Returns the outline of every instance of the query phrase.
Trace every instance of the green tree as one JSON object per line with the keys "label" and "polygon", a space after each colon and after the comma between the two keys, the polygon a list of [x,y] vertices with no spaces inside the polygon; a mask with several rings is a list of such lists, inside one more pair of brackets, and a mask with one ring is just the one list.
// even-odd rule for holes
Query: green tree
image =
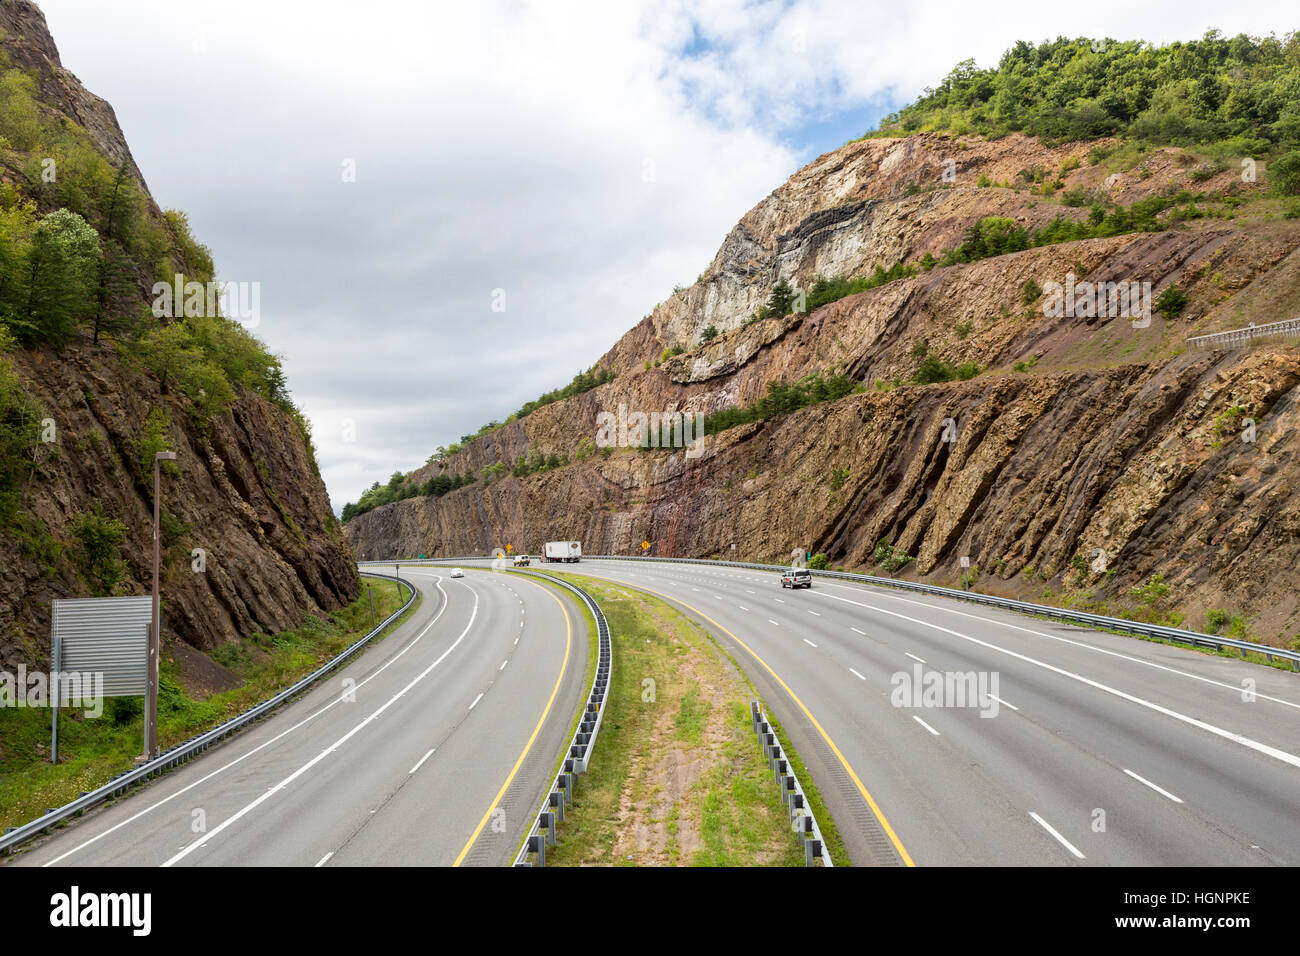
{"label": "green tree", "polygon": [[94,588],[100,594],[109,594],[122,578],[125,566],[120,557],[120,548],[126,531],[123,523],[104,514],[101,503],[96,502],[92,510],[81,514],[75,521],[72,527],[73,534],[79,539],[78,555],[82,569],[89,577]]}
{"label": "green tree", "polygon": [[164,211],[164,218],[172,235],[172,248],[182,267],[181,271],[189,278],[205,284],[215,278],[215,268],[211,253],[207,246],[197,241],[193,236],[187,214],[182,211],[171,209]]}
{"label": "green tree", "polygon": [[95,304],[92,327],[94,344],[98,344],[101,333],[107,334],[130,329],[143,315],[135,279],[133,260],[117,239],[107,239],[103,241],[97,270]]}
{"label": "green tree", "polygon": [[33,451],[39,439],[42,413],[38,406],[28,397],[5,354],[15,343],[0,326],[0,520],[7,523],[16,511],[23,482],[30,476],[33,470]]}
{"label": "green tree", "polygon": [[29,341],[44,341],[60,346],[73,336],[81,320],[87,317],[94,305],[100,255],[98,234],[84,219],[64,208],[46,215],[36,226],[26,261],[26,305],[21,318],[12,320],[19,335]]}
{"label": "green tree", "polygon": [[132,242],[139,213],[140,198],[132,180],[128,164],[123,161],[115,170],[113,179],[100,204],[103,223],[101,234],[105,240],[114,240],[127,247]]}
{"label": "green tree", "polygon": [[21,199],[11,186],[0,187],[0,318],[11,319],[26,301],[25,290],[26,269],[25,264],[36,222],[35,205],[31,200]]}
{"label": "green tree", "polygon": [[1174,286],[1168,286],[1156,300],[1155,305],[1157,311],[1166,319],[1171,319],[1180,314],[1189,299],[1186,294]]}
{"label": "green tree", "polygon": [[765,306],[767,315],[780,318],[790,314],[793,308],[794,292],[788,282],[783,278],[774,288]]}
{"label": "green tree", "polygon": [[195,350],[182,321],[173,321],[152,329],[141,338],[138,344],[138,353],[142,362],[159,380],[162,393],[168,394],[174,380],[196,357]]}
{"label": "green tree", "polygon": [[25,151],[33,149],[38,145],[41,137],[41,116],[36,101],[36,83],[32,78],[19,69],[10,69],[0,76],[0,132],[15,149]]}
{"label": "green tree", "polygon": [[1283,195],[1295,195],[1300,194],[1300,151],[1291,151],[1273,162],[1268,166],[1266,171],[1276,191]]}

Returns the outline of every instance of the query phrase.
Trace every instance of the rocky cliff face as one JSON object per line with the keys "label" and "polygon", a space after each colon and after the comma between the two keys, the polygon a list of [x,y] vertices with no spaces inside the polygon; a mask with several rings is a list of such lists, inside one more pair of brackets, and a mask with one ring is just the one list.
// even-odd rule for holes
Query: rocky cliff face
{"label": "rocky cliff face", "polygon": [[[1300,565],[1300,481],[1295,410],[1300,348],[1279,343],[1229,352],[1186,351],[1188,334],[1290,317],[1300,308],[1300,226],[1263,213],[1231,215],[1232,201],[1258,192],[1232,169],[1200,166],[1178,149],[1151,150],[1125,169],[1090,161],[1091,142],[1050,148],[1017,134],[997,141],[926,134],[859,141],[818,159],[750,211],[730,233],[701,281],[662,303],[617,343],[599,364],[619,371],[617,380],[514,421],[411,477],[512,463],[530,451],[571,456],[568,466],[542,474],[481,482],[437,498],[411,498],[359,515],[344,530],[362,555],[464,554],[510,543],[531,550],[552,538],[580,538],[588,552],[637,553],[647,539],[654,554],[783,560],[795,546],[826,553],[833,564],[869,568],[882,538],[914,558],[900,573],[951,585],[969,556],[976,588],[1041,598],[1044,590],[1108,610],[1141,604],[1131,590],[1162,575],[1171,609],[1199,627],[1209,607],[1246,612],[1257,638],[1287,644],[1300,632],[1294,569]],[[807,289],[818,275],[859,275],[954,248],[978,219],[1000,215],[1035,230],[1059,216],[1081,221],[1090,211],[1058,197],[1082,190],[1123,205],[1183,190],[1231,199],[1215,217],[1163,221],[1164,230],[1061,243],[919,273],[797,316],[750,321],[781,278]],[[713,411],[758,399],[772,380],[789,382],[816,372],[844,372],[867,385],[867,392],[711,435],[698,459],[671,451],[590,453],[597,413],[616,409]],[[1024,285],[1066,281],[1069,273],[1081,282],[1148,282],[1153,300],[1172,287],[1187,297],[1181,313],[1136,323],[1126,316],[1052,316]],[[926,351],[949,363],[974,362],[984,371],[971,381],[908,385]],[[1062,183],[1048,195],[1028,189],[1035,169]],[[722,333],[709,344],[696,344],[709,324]],[[686,353],[658,361],[674,345]]]}
{"label": "rocky cliff face", "polygon": [[23,69],[38,82],[40,100],[73,121],[87,133],[100,153],[115,165],[127,162],[137,179],[141,178],[111,106],[104,100],[85,89],[73,74],[63,68],[56,46],[40,9],[28,0],[6,0],[0,7],[0,46],[11,64]]}
{"label": "rocky cliff face", "polygon": [[[176,469],[163,477],[163,640],[208,649],[258,630],[275,631],[300,624],[307,613],[334,610],[360,593],[352,554],[333,515],[306,436],[289,409],[240,387],[230,407],[205,422],[192,403],[174,388],[168,391],[134,359],[130,342],[105,338],[95,345],[86,334],[57,350],[38,345],[1,356],[33,409],[45,418],[31,471],[21,484],[21,508],[0,534],[0,669],[48,662],[50,600],[99,592],[79,559],[75,522],[95,510],[124,524],[122,540],[112,557],[124,563],[124,573],[111,591],[117,594],[148,594],[152,556],[151,442],[176,450]],[[64,70],[39,10],[32,3],[7,1],[0,8],[0,44],[10,66],[22,69],[35,80],[41,107],[80,129],[113,167],[125,163],[144,188],[111,108]],[[24,159],[5,148],[2,178],[22,193],[27,184]],[[161,212],[145,192],[146,217],[161,222]],[[140,309],[147,308],[146,286],[141,289]]]}

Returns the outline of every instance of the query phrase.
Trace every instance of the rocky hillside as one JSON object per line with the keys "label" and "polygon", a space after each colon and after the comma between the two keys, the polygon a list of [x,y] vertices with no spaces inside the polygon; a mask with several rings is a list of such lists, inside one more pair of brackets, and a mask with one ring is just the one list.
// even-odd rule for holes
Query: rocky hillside
{"label": "rocky hillside", "polygon": [[0,8],[0,499],[0,669],[48,662],[50,601],[60,597],[148,593],[152,554],[152,460],[154,451],[173,448],[179,456],[163,478],[163,641],[207,650],[239,636],[297,626],[307,613],[335,609],[359,594],[355,567],[318,474],[305,421],[288,399],[278,361],[235,322],[213,315],[159,320],[151,312],[152,284],[180,273],[199,282],[213,278],[210,254],[190,236],[184,214],[161,210],[150,196],[111,109],[63,68],[39,8],[22,0],[7,0]]}
{"label": "rocky hillside", "polygon": [[[727,236],[705,275],[642,318],[597,364],[618,378],[507,423],[406,477],[408,491],[441,474],[476,476],[474,484],[368,509],[344,526],[362,556],[478,553],[507,543],[530,551],[552,538],[579,538],[589,553],[640,553],[643,539],[657,555],[783,560],[795,546],[823,553],[831,564],[955,585],[969,557],[968,584],[981,589],[1208,627],[1232,626],[1267,642],[1292,643],[1300,633],[1295,568],[1300,566],[1300,346],[1278,341],[1226,352],[1188,348],[1189,335],[1300,316],[1300,220],[1269,182],[1268,162],[1208,148],[1138,144],[1119,136],[1051,143],[1016,132],[993,139],[947,130],[865,138],[819,158],[754,207]],[[678,451],[594,447],[600,412],[739,409],[812,375],[850,377],[859,392],[710,432],[699,458]],[[1055,301],[1053,283],[1137,283],[1152,307],[1138,318],[1109,309]],[[804,311],[779,307],[779,283],[815,295],[818,278],[862,279],[859,291]],[[532,474],[510,474],[539,453],[561,465]]]}

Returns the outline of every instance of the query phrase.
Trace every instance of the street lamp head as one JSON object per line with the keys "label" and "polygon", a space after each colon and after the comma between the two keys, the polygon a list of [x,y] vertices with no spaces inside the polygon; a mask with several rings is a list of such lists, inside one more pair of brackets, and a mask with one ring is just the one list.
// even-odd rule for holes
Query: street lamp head
{"label": "street lamp head", "polygon": [[155,454],[155,461],[170,460],[177,460],[177,454],[173,451],[160,451]]}

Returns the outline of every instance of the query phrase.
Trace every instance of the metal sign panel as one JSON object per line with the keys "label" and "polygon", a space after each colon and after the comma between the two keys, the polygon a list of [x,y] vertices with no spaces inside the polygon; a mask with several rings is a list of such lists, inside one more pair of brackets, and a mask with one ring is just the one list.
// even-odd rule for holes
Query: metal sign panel
{"label": "metal sign panel", "polygon": [[76,672],[103,674],[102,696],[141,696],[145,694],[149,628],[152,608],[152,596],[53,600],[52,605],[52,659],[54,670],[63,673]]}

